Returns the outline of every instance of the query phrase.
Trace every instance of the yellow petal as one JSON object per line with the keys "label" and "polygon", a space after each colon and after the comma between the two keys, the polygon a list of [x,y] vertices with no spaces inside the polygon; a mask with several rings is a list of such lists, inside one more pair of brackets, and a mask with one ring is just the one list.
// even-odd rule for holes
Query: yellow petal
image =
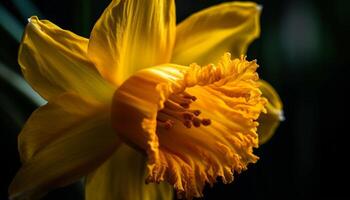
{"label": "yellow petal", "polygon": [[121,145],[115,153],[102,165],[93,173],[87,177],[85,191],[85,196],[87,200],[115,200],[119,199],[124,200],[169,200],[173,199],[172,187],[166,183],[155,184],[155,183],[145,184],[146,172],[146,158],[139,152],[125,145]]}
{"label": "yellow petal", "polygon": [[25,78],[34,89],[43,97],[48,100],[65,92],[72,92],[106,101],[106,97],[110,97],[110,93],[113,92],[113,87],[102,78],[92,63],[88,60],[86,55],[88,40],[60,28],[48,21],[44,20],[40,20],[36,17],[31,17],[25,30],[19,51],[18,60]]}
{"label": "yellow petal", "polygon": [[225,3],[215,6],[209,8],[194,14],[178,25],[176,31],[176,40],[173,53],[172,63],[187,65],[196,62],[199,64],[204,65],[210,63],[216,63],[225,52],[230,52],[233,58],[238,58],[242,55],[245,54],[248,46],[255,38],[259,36],[260,32],[259,18],[261,9],[257,4],[250,2],[233,2],[229,3]]}
{"label": "yellow petal", "polygon": [[[233,181],[233,172],[240,172],[246,169],[248,164],[256,162],[257,158],[253,153],[253,147],[258,147],[257,122],[259,115],[264,109],[265,101],[259,89],[256,61],[248,62],[244,58],[232,60],[227,53],[218,64],[201,67],[195,64],[188,67],[173,65],[158,66],[140,71],[123,83],[115,93],[112,106],[112,125],[120,137],[130,145],[147,153],[149,175],[146,181],[151,182],[167,181],[175,187],[178,197],[184,197],[188,199],[195,197],[201,197],[203,188],[206,183],[213,184],[220,176],[225,184]],[[185,113],[188,114],[192,109],[201,111],[203,118],[211,118],[211,125],[204,123],[195,129],[194,120],[192,128],[185,127],[186,122]],[[175,101],[176,95],[185,95],[184,90],[198,99],[191,103],[191,107],[187,109],[176,104],[177,110],[165,111],[170,108],[171,100]],[[169,126],[163,126],[166,120],[160,118],[165,115],[174,122]]]}
{"label": "yellow petal", "polygon": [[259,143],[262,144],[266,143],[274,134],[281,121],[285,120],[284,119],[283,112],[283,106],[280,98],[278,94],[272,86],[268,83],[266,81],[260,80],[260,89],[262,92],[264,97],[268,99],[268,103],[266,107],[267,111],[267,113],[265,113],[261,114],[258,120],[259,124],[258,130],[259,138]]}
{"label": "yellow petal", "polygon": [[153,66],[157,64],[169,62],[175,37],[175,11],[174,0],[140,0],[136,1],[132,0],[113,0],[103,13],[95,25],[91,33],[88,51],[88,55],[95,64],[104,78],[118,85],[120,84],[137,70],[147,67]]}
{"label": "yellow petal", "polygon": [[25,199],[33,197],[41,196],[51,189],[57,187],[63,186],[75,181],[93,170],[105,160],[108,156],[112,154],[119,142],[115,133],[110,127],[109,106],[103,105],[94,100],[87,99],[83,99],[76,95],[70,94],[65,94],[54,99],[47,104],[34,112],[25,125],[19,136],[19,149],[23,165],[18,172],[10,186],[9,191],[10,197],[14,199]]}

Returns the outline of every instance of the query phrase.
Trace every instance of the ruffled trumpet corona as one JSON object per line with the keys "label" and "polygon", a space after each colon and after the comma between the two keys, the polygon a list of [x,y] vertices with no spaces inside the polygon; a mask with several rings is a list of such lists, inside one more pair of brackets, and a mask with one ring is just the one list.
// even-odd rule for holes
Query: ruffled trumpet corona
{"label": "ruffled trumpet corona", "polygon": [[[233,177],[233,171],[239,172],[246,168],[247,164],[256,162],[257,158],[252,152],[254,147],[258,147],[257,122],[260,112],[266,111],[264,107],[267,101],[261,94],[259,89],[258,78],[256,71],[257,65],[255,61],[249,62],[244,58],[231,60],[229,54],[225,54],[217,65],[208,65],[203,67],[193,64],[188,67],[173,65],[160,66],[141,70],[124,82],[114,95],[112,107],[112,125],[122,140],[148,153],[148,173],[147,182],[156,182],[167,181],[174,186],[179,197],[183,196],[189,199],[194,196],[200,198],[205,183],[213,184],[217,177],[221,177],[225,183],[231,182]],[[201,119],[199,115],[205,116]]]}
{"label": "ruffled trumpet corona", "polygon": [[172,199],[174,189],[178,198],[190,199],[203,196],[203,189],[206,184],[213,185],[219,178],[225,183],[233,182],[233,175],[247,169],[248,163],[255,163],[258,159],[252,151],[272,136],[282,117],[282,104],[275,90],[266,82],[259,80],[256,60],[248,61],[244,55],[250,42],[259,35],[259,16],[262,8],[254,3],[232,2],[211,7],[194,14],[176,26],[174,0],[134,1],[130,0],[112,0],[95,25],[88,40],[63,29],[46,20],[40,20],[35,16],[30,18],[21,43],[18,59],[25,79],[48,103],[37,109],[26,122],[18,138],[22,166],[9,187],[10,199],[31,199],[40,198],[53,188],[65,186],[85,176],[85,198],[92,200],[105,200],[120,199],[131,200]]}

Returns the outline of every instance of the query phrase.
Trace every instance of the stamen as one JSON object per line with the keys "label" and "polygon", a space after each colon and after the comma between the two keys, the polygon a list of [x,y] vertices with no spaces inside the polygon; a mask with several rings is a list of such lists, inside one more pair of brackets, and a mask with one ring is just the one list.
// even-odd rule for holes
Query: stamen
{"label": "stamen", "polygon": [[193,120],[191,119],[195,116],[192,113],[188,112],[184,112],[173,110],[170,109],[165,107],[165,108],[159,111],[160,112],[172,117],[173,117],[179,120],[185,119],[186,120]]}
{"label": "stamen", "polygon": [[187,120],[182,123],[188,128],[191,128],[192,126],[192,125],[191,121]]}
{"label": "stamen", "polygon": [[178,104],[173,101],[169,99],[168,100],[164,102],[164,107],[165,107],[169,108],[173,110],[186,111],[186,109],[185,109]]}
{"label": "stamen", "polygon": [[172,120],[165,120],[167,121],[162,122],[164,121],[157,121],[157,126],[162,128],[166,128],[164,129],[169,130],[173,127],[174,123]]}
{"label": "stamen", "polygon": [[201,119],[200,119],[196,117],[192,120],[194,126],[196,127],[200,127],[201,123]]}
{"label": "stamen", "polygon": [[202,119],[201,123],[205,126],[207,126],[211,124],[211,120],[206,118],[204,119]]}
{"label": "stamen", "polygon": [[190,113],[191,111],[194,115],[198,116],[202,113],[201,112],[200,110],[191,110]]}
{"label": "stamen", "polygon": [[183,92],[182,94],[184,98],[187,98],[193,100],[191,101],[195,101],[198,99],[194,96],[193,96],[186,92]]}
{"label": "stamen", "polygon": [[166,121],[169,119],[169,116],[161,112],[158,112],[157,117],[157,121],[165,122]]}
{"label": "stamen", "polygon": [[167,130],[171,129],[173,127],[174,123],[175,122],[169,119],[168,120],[168,116],[160,113],[158,113],[157,116],[157,126],[163,128],[165,128]]}
{"label": "stamen", "polygon": [[157,126],[161,128],[170,129],[174,126],[174,122],[169,118],[173,118],[183,123],[186,128],[191,128],[193,124],[194,127],[199,127],[202,125],[207,126],[211,124],[210,119],[201,119],[198,117],[202,112],[199,110],[194,110],[188,109],[191,103],[198,99],[197,98],[185,92],[178,94],[174,94],[169,97],[167,101],[164,102],[164,108],[158,112],[157,117]]}
{"label": "stamen", "polygon": [[192,99],[190,98],[184,98],[183,95],[179,95],[173,94],[175,95],[172,95],[168,98],[178,104],[184,108],[189,108],[189,106],[192,102]]}
{"label": "stamen", "polygon": [[191,121],[194,117],[194,115],[192,113],[186,112],[182,114],[184,119],[186,120],[190,120]]}
{"label": "stamen", "polygon": [[188,103],[180,103],[180,107],[181,106],[184,108],[188,109],[190,107]]}

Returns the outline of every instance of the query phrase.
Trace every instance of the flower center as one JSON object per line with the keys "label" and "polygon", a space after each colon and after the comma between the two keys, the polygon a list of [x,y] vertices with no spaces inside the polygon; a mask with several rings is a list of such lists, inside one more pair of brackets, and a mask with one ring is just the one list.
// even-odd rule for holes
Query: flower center
{"label": "flower center", "polygon": [[184,91],[184,92],[177,94],[172,94],[164,103],[164,108],[157,113],[157,127],[164,128],[168,130],[174,126],[174,119],[183,123],[183,125],[190,129],[193,125],[195,127],[199,127],[202,125],[207,126],[211,124],[211,120],[207,118],[200,118],[201,110],[196,110],[190,109],[190,104],[197,100],[197,98],[191,95]]}

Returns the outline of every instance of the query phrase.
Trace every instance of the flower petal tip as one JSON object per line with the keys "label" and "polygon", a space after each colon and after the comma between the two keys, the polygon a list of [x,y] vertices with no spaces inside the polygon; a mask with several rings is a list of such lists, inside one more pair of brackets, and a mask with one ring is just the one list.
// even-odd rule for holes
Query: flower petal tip
{"label": "flower petal tip", "polygon": [[281,110],[278,115],[280,121],[285,121],[285,117],[284,112],[285,111]]}
{"label": "flower petal tip", "polygon": [[38,29],[36,30],[41,30],[40,25],[39,27],[38,22],[39,20],[37,16],[32,16],[27,19],[28,23],[27,27],[28,26]]}
{"label": "flower petal tip", "polygon": [[34,20],[39,20],[37,16],[32,16],[27,19],[28,23],[34,23]]}

